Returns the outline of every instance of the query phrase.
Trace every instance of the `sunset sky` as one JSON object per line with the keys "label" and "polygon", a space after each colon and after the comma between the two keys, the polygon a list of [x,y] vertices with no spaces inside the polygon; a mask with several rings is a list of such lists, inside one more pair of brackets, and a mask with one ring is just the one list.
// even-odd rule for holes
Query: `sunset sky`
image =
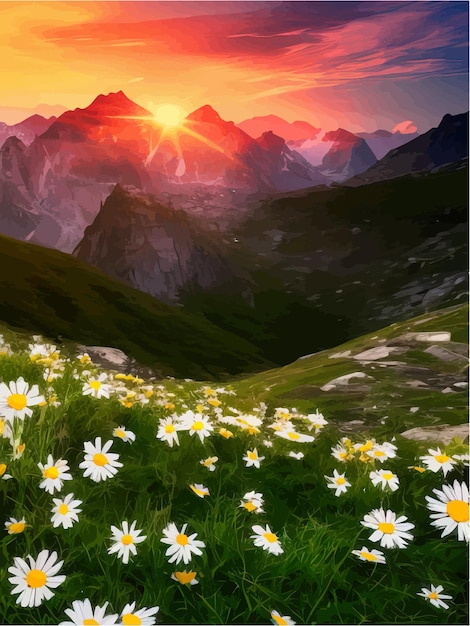
{"label": "sunset sky", "polygon": [[85,107],[99,94],[122,90],[143,107],[168,103],[180,105],[187,113],[209,102],[224,119],[237,122],[256,115],[276,114],[290,121],[300,119],[329,130],[342,126],[354,132],[383,128],[391,130],[403,122],[412,122],[421,133],[436,125],[445,113],[457,114],[468,110],[468,2],[462,1],[282,2],[278,1],[202,2],[79,2],[47,1],[39,2],[0,2],[0,120],[12,124],[36,111],[48,115],[70,108]]}

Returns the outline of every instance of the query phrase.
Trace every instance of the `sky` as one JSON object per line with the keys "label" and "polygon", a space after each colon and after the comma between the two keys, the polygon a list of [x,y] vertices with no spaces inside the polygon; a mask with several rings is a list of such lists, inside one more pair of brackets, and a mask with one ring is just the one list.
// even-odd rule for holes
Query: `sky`
{"label": "sky", "polygon": [[289,121],[304,120],[327,130],[343,127],[353,132],[400,128],[424,132],[437,125],[445,113],[457,114],[468,110],[468,1],[328,1],[314,2],[250,1],[230,2],[144,1],[110,2],[45,0],[41,1],[0,1],[0,121],[13,124],[35,112],[48,116],[69,109],[87,106],[98,94],[120,91],[144,107],[175,103],[188,112],[210,103],[224,119],[237,122],[256,116],[275,114]]}

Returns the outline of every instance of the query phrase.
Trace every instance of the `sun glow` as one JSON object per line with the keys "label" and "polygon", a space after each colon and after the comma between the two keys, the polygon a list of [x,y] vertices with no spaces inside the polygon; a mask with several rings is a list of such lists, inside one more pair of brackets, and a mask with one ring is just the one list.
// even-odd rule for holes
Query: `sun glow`
{"label": "sun glow", "polygon": [[171,104],[165,104],[161,105],[149,107],[152,113],[155,121],[165,127],[175,127],[181,125],[186,115],[186,113],[180,106]]}

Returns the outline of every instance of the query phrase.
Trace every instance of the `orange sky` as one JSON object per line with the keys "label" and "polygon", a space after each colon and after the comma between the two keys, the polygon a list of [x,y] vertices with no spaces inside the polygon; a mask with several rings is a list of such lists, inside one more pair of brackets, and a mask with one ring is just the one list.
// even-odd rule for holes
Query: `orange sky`
{"label": "orange sky", "polygon": [[[466,3],[391,2],[301,2],[68,2],[46,0],[42,2],[0,2],[0,121],[15,123],[34,111],[48,115],[66,108],[85,107],[99,94],[122,90],[142,106],[176,103],[189,112],[209,102],[223,117],[237,122],[254,115],[277,114],[290,121],[301,118],[319,127],[345,125],[351,130],[373,130],[378,127],[391,129],[405,120],[429,127],[445,113],[461,113],[464,109],[467,79],[460,26]],[[461,12],[442,9],[437,16],[436,5],[461,4]],[[47,104],[58,108],[43,108]]]}

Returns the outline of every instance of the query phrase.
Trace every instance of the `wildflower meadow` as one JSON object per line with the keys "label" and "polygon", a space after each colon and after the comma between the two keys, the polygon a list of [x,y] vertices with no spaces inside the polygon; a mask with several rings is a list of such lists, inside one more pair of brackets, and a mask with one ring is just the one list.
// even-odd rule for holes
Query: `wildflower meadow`
{"label": "wildflower meadow", "polygon": [[86,353],[76,354],[72,348],[54,346],[41,337],[26,338],[11,334],[0,341],[0,624],[123,625],[186,624],[467,624],[467,550],[470,537],[468,491],[468,446],[455,439],[447,446],[413,442],[397,436],[381,440],[367,433],[344,436],[319,406],[310,413],[300,413],[295,406],[279,407],[237,393],[237,382],[220,384],[173,379],[145,380],[132,373],[117,373],[98,367]]}

